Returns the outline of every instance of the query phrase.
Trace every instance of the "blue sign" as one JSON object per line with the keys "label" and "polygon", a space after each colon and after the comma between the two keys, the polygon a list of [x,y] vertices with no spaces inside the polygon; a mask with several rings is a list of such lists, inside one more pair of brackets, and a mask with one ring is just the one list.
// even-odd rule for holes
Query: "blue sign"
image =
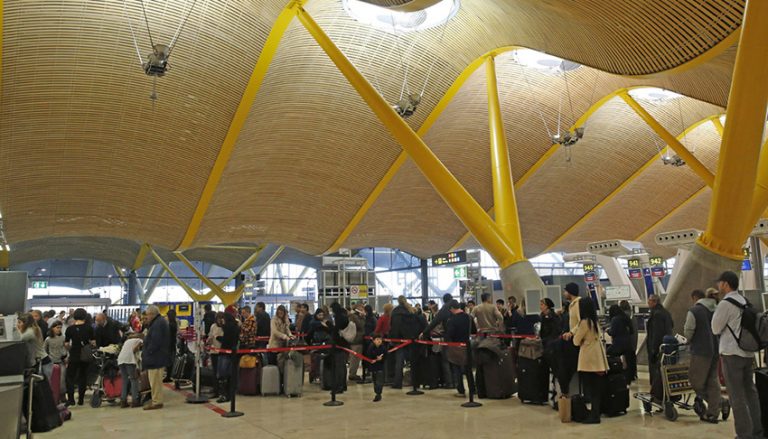
{"label": "blue sign", "polygon": [[750,271],[752,270],[751,261],[748,259],[742,261],[741,271]]}
{"label": "blue sign", "polygon": [[646,290],[648,296],[655,294],[655,289],[654,289],[652,273],[650,268],[647,267],[642,269],[643,277],[645,282]]}
{"label": "blue sign", "polygon": [[654,277],[664,277],[666,273],[665,274],[665,269],[662,267],[652,267],[651,270],[651,275]]}
{"label": "blue sign", "polygon": [[597,292],[596,287],[594,283],[589,283],[588,282],[587,287],[590,293],[590,295],[597,310],[600,310],[599,301],[597,296]]}

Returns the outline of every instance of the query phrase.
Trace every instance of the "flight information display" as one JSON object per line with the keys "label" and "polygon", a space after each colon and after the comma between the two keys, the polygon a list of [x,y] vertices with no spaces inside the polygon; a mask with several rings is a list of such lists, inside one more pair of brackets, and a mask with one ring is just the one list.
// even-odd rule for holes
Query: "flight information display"
{"label": "flight information display", "polygon": [[641,264],[639,259],[628,259],[627,264],[628,262],[628,268],[632,269],[641,268]]}
{"label": "flight information display", "polygon": [[464,250],[459,251],[436,255],[431,258],[433,266],[437,266],[448,265],[467,262],[467,252]]}
{"label": "flight information display", "polygon": [[664,262],[664,259],[661,257],[650,257],[649,260],[651,266],[662,266]]}

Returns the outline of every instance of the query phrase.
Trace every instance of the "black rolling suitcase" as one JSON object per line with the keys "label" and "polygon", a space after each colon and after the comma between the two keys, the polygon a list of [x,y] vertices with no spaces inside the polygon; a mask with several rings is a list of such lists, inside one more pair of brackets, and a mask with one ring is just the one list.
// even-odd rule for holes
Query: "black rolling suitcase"
{"label": "black rolling suitcase", "polygon": [[518,391],[517,384],[517,376],[515,364],[512,353],[508,349],[503,348],[500,355],[489,354],[493,357],[484,360],[482,365],[478,367],[477,381],[478,385],[478,397],[492,399],[508,399]]}
{"label": "black rolling suitcase", "polygon": [[764,433],[763,436],[768,438],[768,368],[759,368],[755,370],[755,382],[761,408],[761,419]]}
{"label": "black rolling suitcase", "polygon": [[540,404],[544,404],[548,401],[549,385],[549,373],[544,367],[542,358],[536,359],[532,359],[520,357],[518,360],[518,370],[519,382],[518,397],[523,403]]}
{"label": "black rolling suitcase", "polygon": [[629,389],[627,383],[626,377],[622,371],[617,373],[610,373],[605,378],[607,382],[601,404],[601,412],[611,417],[618,416],[626,414],[629,407]]}
{"label": "black rolling suitcase", "polygon": [[424,349],[420,356],[419,360],[416,365],[416,375],[417,379],[416,383],[421,386],[425,386],[431,389],[435,389],[439,387],[440,381],[442,374],[441,354],[433,353],[431,349]]}

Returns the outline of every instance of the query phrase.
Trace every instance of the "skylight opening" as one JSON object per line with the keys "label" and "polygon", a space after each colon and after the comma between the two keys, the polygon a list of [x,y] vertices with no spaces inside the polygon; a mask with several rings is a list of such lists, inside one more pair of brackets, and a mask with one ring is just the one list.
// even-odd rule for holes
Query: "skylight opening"
{"label": "skylight opening", "polygon": [[360,22],[390,34],[400,34],[420,31],[443,25],[457,14],[460,7],[460,0],[423,0],[418,2],[427,5],[421,9],[409,10],[394,8],[388,8],[369,3],[363,0],[343,0],[342,3],[345,10],[351,17]]}

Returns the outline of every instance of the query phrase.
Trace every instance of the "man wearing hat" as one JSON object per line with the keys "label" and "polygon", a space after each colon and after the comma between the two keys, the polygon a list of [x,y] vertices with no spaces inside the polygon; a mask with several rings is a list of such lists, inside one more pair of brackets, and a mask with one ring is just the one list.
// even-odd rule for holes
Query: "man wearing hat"
{"label": "man wearing hat", "polygon": [[718,305],[712,318],[712,333],[719,336],[719,352],[721,357],[725,382],[732,408],[737,438],[763,438],[760,403],[755,385],[753,381],[753,369],[754,353],[744,351],[739,346],[736,335],[741,333],[741,325],[742,307],[748,304],[746,299],[738,293],[739,278],[736,273],[729,271],[724,271],[717,280],[717,287],[723,299]]}

